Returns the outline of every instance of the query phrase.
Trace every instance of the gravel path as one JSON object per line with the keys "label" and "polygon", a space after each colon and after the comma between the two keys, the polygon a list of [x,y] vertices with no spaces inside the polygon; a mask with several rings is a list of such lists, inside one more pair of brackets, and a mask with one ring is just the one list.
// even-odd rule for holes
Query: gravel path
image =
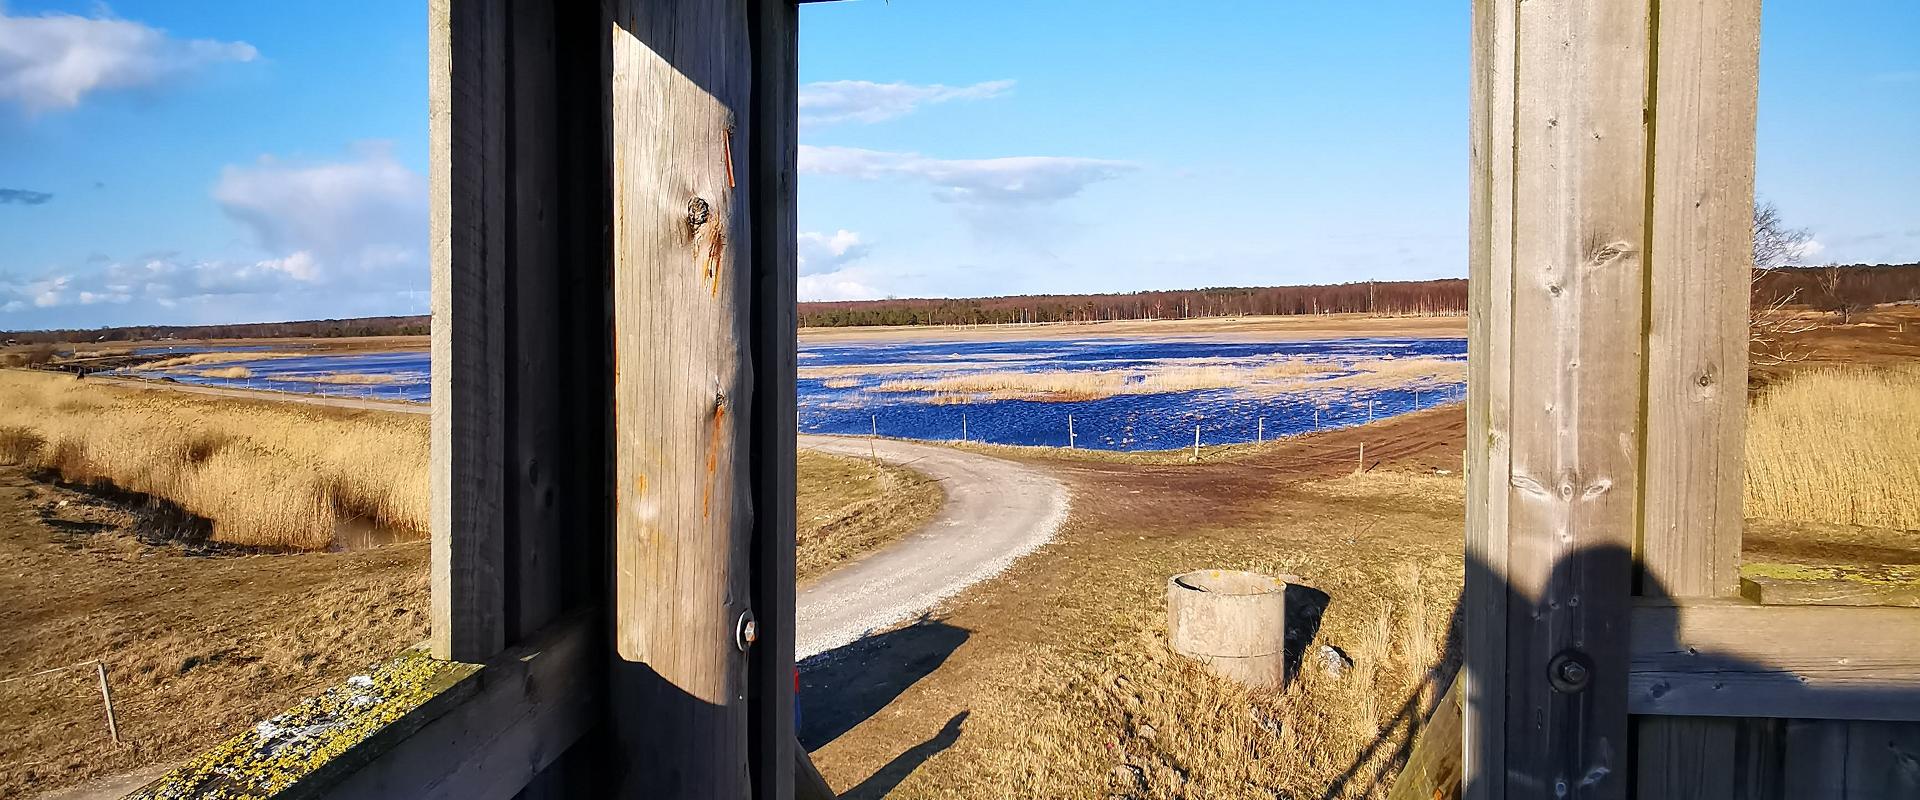
{"label": "gravel path", "polygon": [[[933,445],[896,440],[877,440],[871,445],[881,460],[913,469],[942,482],[947,498],[938,515],[919,531],[801,588],[798,595],[796,658],[802,660],[855,641],[871,631],[909,620],[976,583],[993,576],[1051,539],[1067,515],[1070,495],[1064,484],[1036,469],[1003,459]],[[867,439],[804,435],[798,438],[800,447],[841,455],[868,457]]]}

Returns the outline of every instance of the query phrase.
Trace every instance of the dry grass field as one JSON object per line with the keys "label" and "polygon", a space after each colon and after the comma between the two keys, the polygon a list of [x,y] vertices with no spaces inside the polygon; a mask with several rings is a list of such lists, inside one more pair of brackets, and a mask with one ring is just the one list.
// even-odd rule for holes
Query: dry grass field
{"label": "dry grass field", "polygon": [[1801,372],[1764,389],[1752,404],[1748,419],[1745,506],[1750,517],[1920,530],[1920,363],[1884,367],[1825,367]]}
{"label": "dry grass field", "polygon": [[428,528],[426,417],[213,397],[166,390],[98,386],[63,375],[4,370],[0,376],[0,459],[51,471],[70,483],[101,483],[164,500],[211,523],[211,539],[218,543],[280,549],[317,550],[329,547],[342,526],[370,526],[417,538]]}

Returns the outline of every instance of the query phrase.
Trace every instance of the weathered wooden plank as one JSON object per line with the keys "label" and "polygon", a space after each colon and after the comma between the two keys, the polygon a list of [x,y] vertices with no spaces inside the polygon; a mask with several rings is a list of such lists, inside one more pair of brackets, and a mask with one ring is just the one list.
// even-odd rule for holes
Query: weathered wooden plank
{"label": "weathered wooden plank", "polygon": [[561,410],[576,394],[563,378],[566,341],[559,285],[563,275],[558,238],[559,148],[553,6],[524,1],[512,3],[509,49],[509,88],[507,106],[511,160],[508,293],[506,313],[508,370],[504,390],[508,425],[504,506],[509,523],[506,529],[506,632],[509,642],[541,628],[560,610],[565,582],[560,563],[562,528],[554,476],[571,450],[562,434],[565,422]]}
{"label": "weathered wooden plank", "polygon": [[1823,720],[1793,720],[1786,722],[1785,796],[1791,798],[1834,798],[1838,800],[1890,800],[1920,797],[1920,723],[1858,722]]}
{"label": "weathered wooden plank", "polygon": [[1643,428],[1646,178],[1647,139],[1643,109],[1648,63],[1649,8],[1644,0],[1601,4],[1563,0],[1532,0],[1518,4],[1512,27],[1495,30],[1494,50],[1513,47],[1511,128],[1490,134],[1511,159],[1510,204],[1492,209],[1510,224],[1509,335],[1487,349],[1506,353],[1507,465],[1500,473],[1477,461],[1489,492],[1505,493],[1505,569],[1469,565],[1470,593],[1504,591],[1508,600],[1503,619],[1469,619],[1469,629],[1497,624],[1506,638],[1499,664],[1468,652],[1477,685],[1473,701],[1505,691],[1502,719],[1471,719],[1475,760],[1502,749],[1505,765],[1498,773],[1476,762],[1471,797],[1626,797],[1628,784],[1625,625],[1629,607]]}
{"label": "weathered wooden plank", "polygon": [[1456,676],[1418,734],[1418,738],[1406,763],[1390,789],[1389,800],[1454,800],[1462,795],[1462,712],[1466,682],[1462,673]]}
{"label": "weathered wooden plank", "polygon": [[754,798],[784,800],[803,788],[817,792],[826,785],[812,769],[808,754],[798,747],[794,729],[795,573],[795,474],[797,350],[797,256],[798,10],[791,0],[752,0],[749,11],[752,70],[751,108],[745,147],[751,209],[751,352],[754,383],[752,413],[752,603],[760,635],[750,654],[750,753]]}
{"label": "weathered wooden plank", "polygon": [[1468,430],[1465,463],[1468,496],[1465,544],[1468,578],[1464,587],[1466,656],[1456,683],[1463,685],[1462,780],[1467,798],[1498,798],[1504,790],[1504,745],[1507,591],[1503,577],[1507,569],[1508,522],[1506,480],[1510,468],[1512,295],[1513,285],[1513,137],[1516,0],[1475,0],[1472,7],[1472,72],[1470,113]]}
{"label": "weathered wooden plank", "polygon": [[1741,594],[1746,600],[1765,605],[1817,605],[1883,607],[1920,607],[1920,585],[1908,583],[1878,583],[1861,580],[1835,579],[1804,579],[1761,576],[1749,576],[1741,578]]}
{"label": "weathered wooden plank", "polygon": [[1727,798],[1731,800],[1782,800],[1783,729],[1781,720],[1684,717],[1635,717],[1636,756],[1634,766],[1637,798]]}
{"label": "weathered wooden plank", "polygon": [[1920,651],[1911,644],[1920,640],[1920,609],[1810,606],[1757,606],[1738,601],[1679,601],[1676,605],[1643,599],[1632,620],[1632,671],[1629,697],[1633,714],[1754,717],[1765,716],[1868,720],[1920,720]]}
{"label": "weathered wooden plank", "polygon": [[597,642],[601,624],[598,613],[583,611],[566,616],[528,642],[495,657],[472,680],[479,682],[473,694],[397,742],[380,742],[381,750],[363,766],[315,796],[346,798],[443,798],[450,800],[509,799],[566,750],[597,720],[602,704],[602,652]]}
{"label": "weathered wooden plank", "polygon": [[479,662],[500,651],[506,642],[504,513],[505,378],[506,140],[506,6],[504,0],[429,0],[430,243],[432,280],[431,411],[431,607],[433,652],[440,658]]}
{"label": "weathered wooden plank", "polygon": [[[1734,592],[1741,542],[1745,410],[1759,8],[1755,0],[1696,0],[1655,6],[1654,71],[1647,84],[1652,121],[1650,211],[1645,258],[1649,266],[1647,411],[1640,556],[1642,595],[1727,596]],[[1635,720],[1636,775],[1643,797],[1735,798],[1768,789],[1737,780],[1766,766],[1736,764],[1737,757],[1776,758],[1742,745],[1766,737],[1775,722],[1645,716]]]}
{"label": "weathered wooden plank", "polygon": [[1729,596],[1737,590],[1742,508],[1742,489],[1759,27],[1759,3],[1752,0],[1695,0],[1658,6],[1656,71],[1650,80],[1653,144],[1649,241],[1648,404],[1643,540],[1640,548],[1645,595]]}
{"label": "weathered wooden plank", "polygon": [[753,415],[751,201],[748,190],[751,72],[747,3],[736,0],[613,0],[611,108],[613,225],[615,512],[615,659],[612,666],[613,725],[623,769],[618,794],[633,797],[742,797],[749,793],[748,659],[735,642],[740,619],[749,612],[752,521],[751,421]]}

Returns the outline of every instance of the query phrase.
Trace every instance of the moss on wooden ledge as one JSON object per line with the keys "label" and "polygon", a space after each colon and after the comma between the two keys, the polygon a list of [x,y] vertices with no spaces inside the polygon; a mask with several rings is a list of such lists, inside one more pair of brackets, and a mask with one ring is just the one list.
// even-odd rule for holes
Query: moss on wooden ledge
{"label": "moss on wooden ledge", "polygon": [[1840,581],[1879,586],[1900,586],[1920,583],[1920,566],[1904,565],[1874,565],[1870,566],[1793,564],[1787,563],[1749,563],[1741,566],[1742,577],[1794,581]]}
{"label": "moss on wooden ledge", "polygon": [[226,800],[274,797],[316,774],[323,767],[481,670],[480,665],[437,660],[415,649],[321,693],[182,764],[128,797],[140,800],[174,800],[180,798],[216,798]]}

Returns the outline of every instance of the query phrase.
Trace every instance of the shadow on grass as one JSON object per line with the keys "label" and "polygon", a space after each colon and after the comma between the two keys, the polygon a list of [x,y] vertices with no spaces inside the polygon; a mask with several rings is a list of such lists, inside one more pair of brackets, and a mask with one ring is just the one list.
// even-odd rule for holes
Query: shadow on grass
{"label": "shadow on grass", "polygon": [[873,635],[813,657],[800,664],[799,719],[795,725],[801,745],[809,751],[817,750],[883,709],[908,688],[937,669],[970,636],[968,630],[924,617],[910,625]]}

